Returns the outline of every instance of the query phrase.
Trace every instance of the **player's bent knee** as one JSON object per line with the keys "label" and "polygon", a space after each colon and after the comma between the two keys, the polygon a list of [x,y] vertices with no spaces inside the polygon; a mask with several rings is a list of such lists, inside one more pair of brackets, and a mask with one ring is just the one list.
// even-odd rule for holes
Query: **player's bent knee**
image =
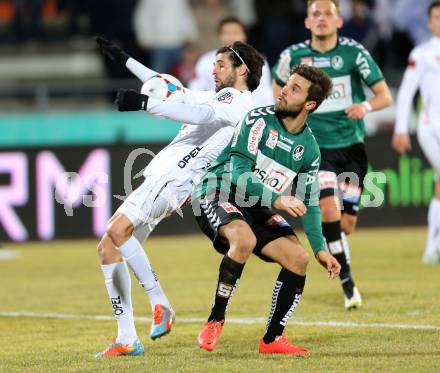
{"label": "player's bent knee", "polygon": [[126,242],[130,236],[129,231],[126,227],[119,226],[116,224],[110,224],[108,225],[106,233],[115,246],[120,246]]}
{"label": "player's bent knee", "polygon": [[280,265],[290,271],[301,275],[305,275],[308,264],[310,259],[308,253],[303,249],[301,250],[295,250],[295,252],[291,252],[280,259],[279,263]]}
{"label": "player's bent knee", "polygon": [[100,259],[102,261],[105,255],[105,245],[103,241],[104,239],[103,237],[99,243],[98,242],[97,248],[97,252]]}
{"label": "player's bent knee", "polygon": [[239,235],[240,239],[235,245],[235,246],[240,253],[250,255],[254,249],[256,245],[257,241],[255,235],[251,234],[247,233],[249,234],[245,234]]}
{"label": "player's bent knee", "polygon": [[296,259],[297,263],[305,270],[307,268],[310,258],[309,259],[309,254],[303,249],[298,252]]}
{"label": "player's bent knee", "polygon": [[257,244],[257,240],[254,234],[248,224],[241,220],[235,220],[221,227],[220,226],[219,234],[229,242],[229,252],[235,259],[244,260],[251,254]]}
{"label": "player's bent knee", "polygon": [[122,258],[118,251],[106,233],[104,235],[101,240],[98,244],[97,247],[97,251],[101,264],[108,264],[118,262],[122,260]]}
{"label": "player's bent knee", "polygon": [[230,243],[229,255],[234,259],[240,261],[246,261],[253,251],[256,245],[257,241],[255,235],[251,232],[239,232],[237,235],[238,239],[231,242]]}
{"label": "player's bent knee", "polygon": [[341,229],[346,235],[350,235],[355,229],[357,224],[357,217],[352,215],[344,214],[344,215],[341,220]]}
{"label": "player's bent knee", "polygon": [[323,198],[320,201],[320,207],[322,219],[324,221],[335,221],[340,219],[341,217],[341,213],[339,208],[338,205],[335,200],[336,196],[331,196]]}

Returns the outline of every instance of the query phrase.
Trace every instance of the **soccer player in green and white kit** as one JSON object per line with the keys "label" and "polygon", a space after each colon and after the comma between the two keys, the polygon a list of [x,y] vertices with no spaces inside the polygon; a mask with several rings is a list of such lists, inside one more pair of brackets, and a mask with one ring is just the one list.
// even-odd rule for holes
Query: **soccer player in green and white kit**
{"label": "soccer player in green and white kit", "polygon": [[[308,256],[291,227],[282,216],[274,212],[270,207],[285,211],[295,217],[302,216],[304,228],[317,260],[327,270],[331,279],[339,274],[340,266],[336,259],[325,249],[325,242],[322,233],[318,198],[319,188],[317,177],[320,159],[320,152],[314,136],[305,123],[308,113],[314,110],[331,91],[331,79],[317,68],[301,65],[293,70],[292,75],[276,101],[276,105],[254,109],[248,113],[237,128],[232,140],[216,161],[210,167],[193,193],[193,208],[201,207],[195,213],[197,221],[203,232],[211,239],[216,250],[225,255],[220,265],[217,287],[211,313],[198,338],[199,346],[209,351],[214,349],[222,330],[227,306],[236,288],[246,261],[252,252],[266,261],[279,263],[282,267],[273,290],[272,305],[265,335],[260,342],[260,353],[278,353],[298,355],[307,355],[309,350],[294,346],[283,334],[284,328],[300,300],[304,286]],[[296,183],[296,199],[288,190]]]}
{"label": "soccer player in green and white kit", "polygon": [[[352,233],[356,225],[358,208],[364,180],[367,170],[367,158],[364,145],[364,117],[368,112],[381,109],[390,105],[392,101],[389,89],[379,68],[365,48],[352,39],[338,36],[337,31],[342,25],[339,0],[308,0],[307,17],[304,24],[311,32],[311,40],[290,46],[283,51],[273,70],[273,87],[275,98],[289,77],[292,66],[301,63],[320,68],[333,79],[333,92],[309,118],[308,123],[314,134],[321,150],[321,164],[319,174],[319,181],[321,190],[320,203],[324,234],[329,250],[337,259],[341,265],[340,279],[344,293],[346,309],[358,308],[363,304],[350,272],[350,258],[346,235]],[[363,83],[371,89],[373,97],[367,101],[363,89]],[[340,201],[339,196],[342,196],[342,207]]]}

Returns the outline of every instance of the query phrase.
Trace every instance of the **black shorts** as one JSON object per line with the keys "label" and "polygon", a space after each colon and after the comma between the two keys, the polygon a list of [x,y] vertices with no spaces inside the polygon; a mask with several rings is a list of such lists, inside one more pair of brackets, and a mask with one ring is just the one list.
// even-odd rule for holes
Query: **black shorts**
{"label": "black shorts", "polygon": [[278,238],[291,235],[296,236],[291,226],[281,215],[266,207],[257,206],[251,207],[239,207],[232,199],[227,202],[219,203],[217,197],[210,200],[203,198],[197,201],[193,202],[193,208],[200,206],[200,214],[195,214],[197,222],[204,234],[210,238],[214,247],[219,253],[224,254],[229,250],[229,244],[225,242],[219,237],[218,232],[221,226],[229,223],[234,220],[243,220],[248,223],[256,237],[257,243],[253,251],[253,253],[265,261],[270,262],[274,261],[260,252],[269,243]]}
{"label": "black shorts", "polygon": [[343,202],[343,212],[353,215],[357,214],[359,207],[360,198],[364,185],[364,181],[368,167],[368,162],[364,143],[358,143],[345,148],[331,149],[320,149],[321,153],[321,161],[320,170],[318,174],[320,185],[320,198],[335,195],[340,196]]}

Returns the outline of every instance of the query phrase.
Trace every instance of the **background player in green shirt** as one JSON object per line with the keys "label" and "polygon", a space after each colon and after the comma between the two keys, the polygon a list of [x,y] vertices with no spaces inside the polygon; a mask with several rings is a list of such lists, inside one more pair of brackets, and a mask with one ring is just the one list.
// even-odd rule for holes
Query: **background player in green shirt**
{"label": "background player in green shirt", "polygon": [[[320,159],[319,147],[312,133],[305,123],[308,113],[316,109],[331,90],[331,79],[317,68],[301,65],[293,70],[292,75],[273,106],[258,108],[249,112],[238,127],[229,145],[208,169],[193,194],[193,207],[196,219],[203,232],[211,239],[216,250],[223,254],[213,306],[207,322],[198,337],[200,347],[210,351],[214,349],[222,330],[227,306],[236,288],[246,261],[252,252],[266,261],[279,263],[282,267],[273,290],[272,305],[265,335],[260,342],[260,353],[280,353],[300,355],[307,355],[309,350],[294,346],[282,335],[285,327],[301,298],[304,285],[308,256],[291,227],[282,216],[274,212],[271,207],[285,211],[294,217],[301,216],[309,242],[319,263],[328,271],[329,277],[333,278],[339,274],[340,266],[337,261],[325,248],[325,242],[322,235],[319,204],[319,188],[317,177]],[[296,182],[296,197],[291,195],[291,187]]]}
{"label": "background player in green shirt", "polygon": [[[361,307],[362,300],[350,273],[350,257],[346,236],[354,230],[357,222],[357,213],[364,180],[367,170],[367,158],[364,145],[364,117],[368,112],[381,109],[390,105],[392,101],[389,89],[379,68],[365,48],[352,39],[338,36],[337,31],[342,25],[339,0],[309,0],[307,17],[304,24],[311,32],[311,40],[290,46],[283,51],[273,70],[273,88],[275,98],[287,80],[292,66],[301,63],[320,68],[333,79],[333,92],[308,119],[308,123],[316,138],[321,151],[321,162],[319,177],[321,191],[320,203],[324,234],[329,250],[337,259],[341,265],[340,277],[345,299],[345,309]],[[363,85],[368,85],[374,96],[366,102]]]}

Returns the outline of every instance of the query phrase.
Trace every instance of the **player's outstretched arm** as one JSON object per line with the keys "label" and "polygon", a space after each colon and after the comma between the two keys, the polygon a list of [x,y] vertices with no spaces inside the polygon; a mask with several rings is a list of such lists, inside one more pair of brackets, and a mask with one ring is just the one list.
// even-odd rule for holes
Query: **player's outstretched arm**
{"label": "player's outstretched arm", "polygon": [[155,116],[192,124],[200,125],[208,125],[218,119],[213,107],[209,105],[195,105],[183,103],[166,102],[152,98],[147,95],[142,94],[132,89],[129,90],[120,88],[117,93],[115,103],[119,111],[135,111],[144,110]]}
{"label": "player's outstretched arm", "polygon": [[119,65],[127,67],[133,74],[143,82],[158,74],[157,72],[148,68],[129,56],[121,47],[114,43],[110,41],[100,37],[96,37],[96,41],[103,55],[111,61]]}

